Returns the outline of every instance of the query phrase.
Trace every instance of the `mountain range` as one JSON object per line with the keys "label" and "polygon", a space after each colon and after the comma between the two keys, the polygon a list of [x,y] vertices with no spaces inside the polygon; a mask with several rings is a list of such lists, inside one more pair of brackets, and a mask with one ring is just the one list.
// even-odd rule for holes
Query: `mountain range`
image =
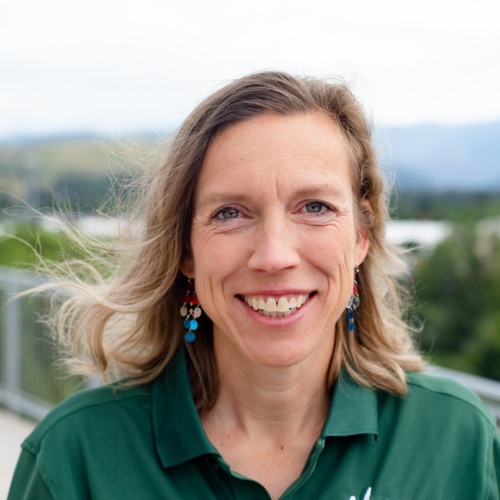
{"label": "mountain range", "polygon": [[500,191],[500,121],[498,122],[455,126],[421,125],[380,129],[375,130],[376,143],[382,165],[391,175],[395,175],[396,188],[404,190],[421,190],[425,189],[436,190],[473,190]]}
{"label": "mountain range", "polygon": [[[500,120],[498,122],[452,126],[443,126],[430,124],[400,127],[375,128],[374,135],[377,152],[381,163],[389,178],[394,180],[394,188],[406,191],[441,191],[446,190],[469,191],[489,191],[500,192]],[[6,161],[6,152],[13,150],[23,151],[33,150],[38,151],[40,167],[45,170],[56,168],[60,171],[65,168],[73,170],[78,162],[82,163],[84,169],[100,170],[101,165],[110,165],[109,157],[102,153],[109,146],[111,150],[116,149],[111,145],[117,140],[89,134],[68,135],[41,137],[20,137],[0,142],[0,165]],[[137,142],[150,143],[155,141],[144,135],[137,135]],[[165,132],[164,138],[172,132]]]}

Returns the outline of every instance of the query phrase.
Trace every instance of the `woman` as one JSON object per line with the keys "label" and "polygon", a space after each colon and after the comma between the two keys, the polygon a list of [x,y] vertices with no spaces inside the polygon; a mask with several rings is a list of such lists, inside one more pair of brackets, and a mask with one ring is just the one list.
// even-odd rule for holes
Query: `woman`
{"label": "woman", "polygon": [[400,264],[383,239],[387,214],[383,186],[366,120],[360,107],[345,85],[272,72],[252,75],[233,82],[201,103],[178,131],[165,164],[150,183],[144,214],[144,235],[127,270],[102,284],[65,283],[78,291],[60,309],[56,322],[80,372],[94,370],[109,378],[128,377],[125,382],[76,394],[56,408],[25,441],[9,498],[17,498],[328,499],[384,499],[499,498],[499,438],[492,417],[475,396],[453,382],[421,375],[424,365],[401,318],[399,293],[394,276]]}

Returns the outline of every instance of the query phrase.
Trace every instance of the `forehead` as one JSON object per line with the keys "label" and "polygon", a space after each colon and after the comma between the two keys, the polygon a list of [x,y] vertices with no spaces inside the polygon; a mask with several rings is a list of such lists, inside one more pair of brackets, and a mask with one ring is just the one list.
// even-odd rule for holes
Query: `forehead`
{"label": "forehead", "polygon": [[[343,149],[348,153],[349,147],[339,127],[332,118],[321,111],[306,113],[299,113],[291,115],[284,115],[273,112],[266,112],[253,118],[245,120],[229,126],[224,129],[211,140],[204,158],[205,162],[218,153],[228,154],[231,148],[241,149],[246,147],[250,148],[257,142],[260,148],[278,143],[294,143],[297,149],[302,149],[306,152],[311,152],[315,149],[326,154]],[[262,150],[262,155],[266,155],[270,152]]]}
{"label": "forehead", "polygon": [[197,189],[205,185],[250,173],[251,170],[259,168],[265,172],[274,170],[278,173],[312,175],[322,177],[342,177],[350,181],[351,177],[350,166],[350,149],[348,143],[337,124],[322,111],[304,114],[282,115],[275,113],[266,113],[245,121],[229,126],[216,136],[209,145],[202,164]]}

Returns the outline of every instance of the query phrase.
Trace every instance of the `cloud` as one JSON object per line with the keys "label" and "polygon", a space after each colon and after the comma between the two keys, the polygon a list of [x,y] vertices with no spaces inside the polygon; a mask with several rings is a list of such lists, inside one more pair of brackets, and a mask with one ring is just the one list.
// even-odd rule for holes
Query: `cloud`
{"label": "cloud", "polygon": [[6,4],[0,37],[1,108],[3,117],[0,135],[28,132],[90,128],[107,131],[166,126],[184,116],[203,96],[229,80],[253,71],[273,68],[320,76],[340,74],[347,77],[378,122],[389,124],[406,124],[420,122],[456,123],[500,119],[500,101],[496,96],[500,83],[500,69],[496,63],[500,37],[496,24],[500,10],[497,1],[429,0],[408,4],[394,0],[335,2],[319,0],[299,1],[255,0],[251,2],[147,0],[141,2],[106,0],[97,1],[20,0]]}

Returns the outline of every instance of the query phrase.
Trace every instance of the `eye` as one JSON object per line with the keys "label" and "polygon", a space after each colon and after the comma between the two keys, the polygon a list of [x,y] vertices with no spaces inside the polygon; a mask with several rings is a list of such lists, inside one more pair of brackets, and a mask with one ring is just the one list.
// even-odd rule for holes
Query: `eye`
{"label": "eye", "polygon": [[322,214],[327,213],[332,211],[332,208],[328,205],[323,202],[315,200],[315,201],[308,202],[304,207],[305,211],[312,214]]}
{"label": "eye", "polygon": [[226,220],[235,219],[239,217],[240,213],[240,211],[235,208],[231,207],[224,207],[215,212],[215,214],[211,217],[214,219]]}

